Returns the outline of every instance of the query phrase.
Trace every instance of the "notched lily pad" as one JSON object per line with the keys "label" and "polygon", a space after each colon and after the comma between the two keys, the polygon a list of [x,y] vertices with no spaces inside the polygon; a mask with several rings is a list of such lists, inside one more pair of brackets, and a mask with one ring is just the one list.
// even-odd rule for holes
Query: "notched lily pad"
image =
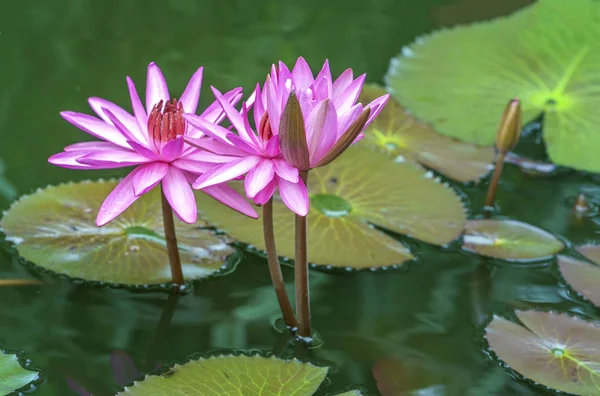
{"label": "notched lily pad", "polygon": [[[459,141],[437,133],[431,126],[420,122],[411,115],[392,97],[365,134],[365,142],[388,154],[395,156],[400,156],[410,161],[416,162],[431,168],[449,178],[462,182],[476,181],[487,174],[493,167],[495,153],[492,146],[483,147]],[[386,93],[383,87],[372,84],[363,87],[359,100],[363,103],[367,103]]]}
{"label": "notched lily pad", "polygon": [[581,260],[565,256],[558,256],[558,263],[562,276],[574,290],[600,308],[600,245],[585,245],[577,248],[578,251],[595,264],[591,264]]}
{"label": "notched lily pad", "polygon": [[224,355],[194,360],[182,365],[176,365],[161,375],[147,376],[143,381],[135,382],[133,386],[127,387],[119,394],[130,395],[138,395],[167,396],[179,394],[205,396],[240,395],[255,396],[277,396],[284,395],[307,396],[313,395],[325,378],[328,370],[326,367],[319,367],[309,363],[303,363],[297,360],[284,360],[273,357],[263,357],[259,355],[248,356],[244,355]]}
{"label": "notched lily pad", "polygon": [[552,234],[526,223],[513,220],[494,220],[482,219],[468,221],[465,228],[463,249],[485,256],[512,261],[523,261],[538,260],[548,258],[557,253],[564,248],[564,244]]}
{"label": "notched lily pad", "polygon": [[18,390],[33,381],[37,380],[39,377],[39,373],[24,368],[20,365],[17,355],[7,354],[0,351],[0,395],[6,395]]}
{"label": "notched lily pad", "polygon": [[[397,163],[359,143],[327,167],[311,170],[309,177],[309,190],[311,205],[308,217],[308,240],[309,260],[314,264],[354,269],[379,268],[400,264],[413,258],[409,250],[401,243],[374,228],[372,224],[437,245],[447,244],[459,236],[466,221],[463,204],[454,191],[433,179],[430,175],[408,163]],[[198,194],[199,210],[204,218],[238,240],[264,250],[264,243],[261,222],[243,218],[230,209]],[[281,256],[294,257],[294,240],[293,215],[277,197],[274,201],[274,225],[278,252]],[[242,184],[232,184],[238,191],[242,191]]]}
{"label": "notched lily pad", "polygon": [[556,164],[593,172],[600,172],[600,158],[597,154],[600,138],[596,128],[600,123],[600,114],[597,110],[600,106],[600,75],[596,72],[600,67],[600,31],[597,27],[600,19],[600,2],[593,0],[539,0],[532,5],[504,18],[441,30],[417,39],[414,44],[403,49],[400,56],[392,60],[386,79],[390,91],[418,118],[431,123],[439,133],[477,144],[488,145],[493,144],[504,105],[510,98],[519,97],[522,103],[523,121],[528,122],[544,114],[543,136],[549,156]]}
{"label": "notched lily pad", "polygon": [[[95,225],[96,213],[104,199],[116,185],[118,181],[87,181],[51,186],[39,190],[33,194],[22,197],[12,205],[1,221],[0,225],[10,241],[14,242],[21,256],[41,267],[74,278],[119,284],[137,285],[158,284],[170,281],[171,277],[163,230],[160,193],[158,188],[139,198],[134,204],[115,220],[100,228]],[[202,222],[190,225],[175,219],[184,275],[188,279],[203,278],[218,272],[229,258],[233,258],[234,249],[229,246],[229,239],[202,228]]]}
{"label": "notched lily pad", "polygon": [[564,314],[534,311],[516,311],[517,316],[524,326],[517,324],[496,316],[486,328],[486,337],[490,347],[500,359],[522,375],[536,382],[557,390],[578,395],[600,395],[600,328],[592,323]]}

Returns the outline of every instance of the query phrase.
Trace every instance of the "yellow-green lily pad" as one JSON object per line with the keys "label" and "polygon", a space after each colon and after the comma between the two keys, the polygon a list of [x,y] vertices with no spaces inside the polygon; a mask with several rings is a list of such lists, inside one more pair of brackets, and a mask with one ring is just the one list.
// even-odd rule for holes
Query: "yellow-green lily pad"
{"label": "yellow-green lily pad", "polygon": [[[95,226],[96,213],[105,198],[116,185],[117,181],[89,181],[51,186],[21,198],[12,205],[0,222],[0,226],[7,236],[16,246],[21,256],[39,266],[57,273],[84,280],[118,284],[137,285],[158,284],[170,281],[171,277],[163,229],[160,190],[156,189],[140,197],[134,204],[115,220],[102,227]],[[234,249],[228,244],[230,240],[226,237],[202,228],[205,224],[199,220],[194,226],[175,219],[184,276],[188,279],[199,279],[218,273],[228,260],[234,258]]]}
{"label": "yellow-green lily pad", "polygon": [[[381,151],[396,157],[400,156],[410,161],[419,163],[449,178],[462,182],[476,181],[487,174],[492,168],[495,155],[493,146],[484,147],[459,141],[438,133],[429,125],[420,122],[410,114],[392,97],[365,133],[365,142]],[[383,87],[372,84],[363,87],[359,100],[363,103],[367,103],[386,93]]]}
{"label": "yellow-green lily pad", "polygon": [[389,91],[417,117],[432,124],[439,133],[477,144],[488,145],[493,144],[503,108],[509,99],[517,97],[521,100],[525,123],[544,113],[543,134],[549,156],[556,164],[594,172],[600,171],[600,159],[596,149],[600,144],[598,129],[600,122],[600,76],[597,71],[600,67],[600,2],[593,0],[541,0],[504,18],[441,30],[417,39],[414,44],[403,49],[400,56],[392,60],[386,79]]}
{"label": "yellow-green lily pad", "polygon": [[0,395],[7,395],[24,387],[31,382],[37,380],[39,377],[39,373],[23,368],[20,364],[17,356],[12,354],[6,354],[0,351]]}
{"label": "yellow-green lily pad", "polygon": [[[404,245],[373,227],[372,224],[437,245],[447,244],[459,236],[466,220],[463,204],[454,191],[435,180],[432,176],[408,163],[396,163],[383,154],[374,152],[359,142],[328,166],[310,171],[308,186],[311,203],[308,219],[308,243],[309,259],[313,264],[354,269],[387,267],[403,263],[413,257]],[[259,249],[265,250],[261,222],[249,221],[223,205],[218,205],[198,194],[199,210],[204,218],[236,239]],[[281,256],[294,257],[294,238],[293,215],[277,197],[274,200],[274,225],[278,252]],[[232,183],[233,187],[242,192],[242,185]]]}
{"label": "yellow-green lily pad", "polygon": [[500,317],[495,316],[486,329],[486,337],[490,347],[500,359],[520,374],[538,383],[557,390],[574,394],[587,396],[600,394],[600,327],[592,323],[564,314],[534,311],[517,311],[516,315],[524,326],[512,322]]}
{"label": "yellow-green lily pad", "polygon": [[564,248],[564,244],[552,234],[529,224],[513,220],[496,220],[483,219],[467,221],[463,239],[463,249],[488,257],[503,259],[509,261],[525,261],[546,259],[557,253]]}
{"label": "yellow-green lily pad", "polygon": [[585,245],[577,248],[578,251],[594,264],[566,256],[559,256],[558,259],[559,268],[563,277],[575,291],[600,308],[600,245]]}
{"label": "yellow-green lily pad", "polygon": [[163,374],[146,376],[144,380],[135,382],[132,386],[126,388],[120,394],[126,395],[143,396],[147,395],[158,396],[184,395],[193,396],[214,396],[233,395],[256,396],[281,396],[285,395],[304,396],[309,396],[314,394],[327,375],[328,368],[316,366],[310,363],[303,363],[297,360],[284,360],[273,357],[263,357],[259,355],[248,356],[244,355],[224,355],[194,360],[182,365],[175,365]]}

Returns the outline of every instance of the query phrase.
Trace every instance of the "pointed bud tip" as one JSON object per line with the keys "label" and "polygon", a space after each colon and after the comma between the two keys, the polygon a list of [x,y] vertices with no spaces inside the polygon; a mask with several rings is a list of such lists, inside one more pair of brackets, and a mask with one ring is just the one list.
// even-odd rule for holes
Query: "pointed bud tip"
{"label": "pointed bud tip", "polygon": [[497,134],[496,142],[496,146],[499,152],[503,154],[506,154],[511,151],[515,147],[519,140],[522,128],[521,117],[522,117],[521,102],[518,98],[513,98],[508,103],[505,108]]}

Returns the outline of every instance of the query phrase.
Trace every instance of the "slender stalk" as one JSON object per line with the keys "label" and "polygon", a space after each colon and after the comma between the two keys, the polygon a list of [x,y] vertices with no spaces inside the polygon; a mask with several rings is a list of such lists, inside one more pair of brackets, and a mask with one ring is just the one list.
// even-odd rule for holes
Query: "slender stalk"
{"label": "slender stalk", "polygon": [[263,227],[265,244],[266,248],[268,265],[272,282],[279,304],[285,324],[291,328],[297,327],[296,319],[286,291],[283,277],[277,253],[275,239],[273,224],[273,214],[272,197],[268,202],[263,205]]}
{"label": "slender stalk", "polygon": [[501,175],[503,170],[505,157],[505,153],[500,152],[498,154],[495,167],[490,184],[489,186],[484,208],[484,218],[491,218],[491,213],[493,209],[498,186]]}
{"label": "slender stalk", "polygon": [[162,211],[165,235],[173,284],[183,285],[184,281],[176,236],[173,214],[172,209],[161,187],[162,205]]}
{"label": "slender stalk", "polygon": [[[296,309],[298,317],[298,334],[302,337],[311,337],[310,301],[309,296],[309,281],[308,272],[307,249],[307,216],[301,216],[295,215],[295,276],[296,298]],[[306,185],[308,175],[308,171],[300,171],[300,176]]]}

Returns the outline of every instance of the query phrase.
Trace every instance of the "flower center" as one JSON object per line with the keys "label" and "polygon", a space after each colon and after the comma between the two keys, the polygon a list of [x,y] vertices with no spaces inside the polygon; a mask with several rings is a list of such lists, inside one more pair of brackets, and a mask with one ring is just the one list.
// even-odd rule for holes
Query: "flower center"
{"label": "flower center", "polygon": [[267,112],[266,113],[266,110],[261,119],[258,132],[260,137],[263,141],[268,141],[273,135]]}
{"label": "flower center", "polygon": [[163,109],[163,101],[158,102],[153,108],[148,118],[148,130],[149,136],[154,142],[163,144],[173,140],[180,136],[184,135],[186,127],[186,122],[183,116],[184,112],[182,105],[175,97],[171,101],[166,103]]}

